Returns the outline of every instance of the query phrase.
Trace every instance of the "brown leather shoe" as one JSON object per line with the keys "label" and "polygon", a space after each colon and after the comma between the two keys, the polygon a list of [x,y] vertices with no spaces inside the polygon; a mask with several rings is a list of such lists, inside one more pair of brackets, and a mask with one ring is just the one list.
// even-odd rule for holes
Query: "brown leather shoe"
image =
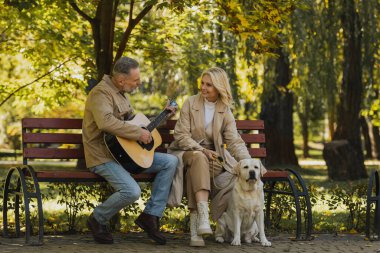
{"label": "brown leather shoe", "polygon": [[91,214],[87,222],[87,225],[90,230],[91,230],[95,241],[102,244],[111,244],[114,242],[113,239],[112,235],[108,230],[106,226],[99,223],[98,222],[93,216],[93,214]]}
{"label": "brown leather shoe", "polygon": [[155,216],[147,214],[143,212],[139,216],[135,221],[135,224],[139,226],[141,228],[147,233],[149,237],[159,244],[163,245],[166,244],[166,239],[163,234],[159,231],[159,218]]}

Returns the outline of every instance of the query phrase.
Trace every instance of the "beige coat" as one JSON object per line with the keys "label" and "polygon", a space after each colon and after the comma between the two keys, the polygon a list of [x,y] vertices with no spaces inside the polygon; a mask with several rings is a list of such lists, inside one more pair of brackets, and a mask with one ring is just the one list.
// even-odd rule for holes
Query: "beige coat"
{"label": "beige coat", "polygon": [[86,164],[88,168],[110,161],[115,160],[109,152],[105,144],[103,137],[105,132],[128,139],[134,140],[138,140],[141,134],[141,128],[138,126],[130,124],[125,121],[129,116],[133,114],[133,109],[128,98],[123,96],[118,89],[112,82],[108,75],[104,75],[103,79],[92,89],[87,98],[83,120],[82,133],[84,148]]}
{"label": "beige coat", "polygon": [[[174,140],[169,147],[168,152],[175,155],[182,161],[183,151],[194,150],[200,150],[204,148],[199,143],[206,138],[204,118],[204,99],[200,94],[189,97],[184,103],[180,113],[180,117],[177,122],[174,131]],[[215,149],[219,156],[223,157],[225,164],[224,168],[231,173],[234,174],[233,168],[237,161],[247,158],[251,158],[244,142],[237,131],[235,120],[229,107],[219,101],[216,105],[213,122],[213,137]],[[169,199],[168,206],[176,206],[180,204],[183,192],[183,176],[184,170],[182,162],[180,162],[177,169]],[[221,214],[219,209],[216,215],[212,215],[214,219]],[[221,195],[221,197],[226,195],[221,191],[223,193],[218,193],[214,199]],[[225,203],[218,203],[219,204],[215,205],[219,207]]]}

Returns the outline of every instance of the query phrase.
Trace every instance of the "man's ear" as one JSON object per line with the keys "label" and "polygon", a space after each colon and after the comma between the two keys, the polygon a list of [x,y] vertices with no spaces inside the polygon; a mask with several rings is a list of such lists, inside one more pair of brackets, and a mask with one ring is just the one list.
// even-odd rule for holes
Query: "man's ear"
{"label": "man's ear", "polygon": [[261,178],[266,172],[267,174],[267,170],[264,166],[260,160],[260,170]]}

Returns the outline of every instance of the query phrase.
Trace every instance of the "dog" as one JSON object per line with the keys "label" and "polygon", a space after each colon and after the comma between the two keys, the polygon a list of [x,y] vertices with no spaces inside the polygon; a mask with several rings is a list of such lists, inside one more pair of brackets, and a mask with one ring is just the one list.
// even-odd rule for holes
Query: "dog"
{"label": "dog", "polygon": [[[228,201],[228,206],[226,210],[218,220],[216,227],[215,236],[216,241],[222,243],[225,241],[231,242],[231,245],[241,245],[241,239],[242,237],[245,243],[260,242],[262,246],[271,246],[271,242],[268,241],[265,235],[264,228],[264,214],[263,210],[264,206],[264,198],[263,183],[261,180],[261,176],[266,173],[266,170],[259,159],[244,159],[239,162],[235,168],[237,176],[237,181],[236,181],[232,191],[232,195]],[[258,233],[260,239],[257,238]]]}

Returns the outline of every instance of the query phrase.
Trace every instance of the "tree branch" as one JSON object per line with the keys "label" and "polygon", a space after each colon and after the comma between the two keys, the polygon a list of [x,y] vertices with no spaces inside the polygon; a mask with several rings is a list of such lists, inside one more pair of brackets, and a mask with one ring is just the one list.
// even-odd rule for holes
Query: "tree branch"
{"label": "tree branch", "polygon": [[18,92],[23,89],[29,86],[38,81],[46,76],[47,76],[65,64],[73,59],[77,58],[75,57],[68,59],[65,61],[61,63],[53,69],[44,74],[31,82],[21,86],[11,93],[0,103],[0,107],[4,104],[13,96]]}
{"label": "tree branch", "polygon": [[137,16],[134,20],[132,17],[133,11],[133,5],[134,1],[131,1],[131,8],[130,13],[128,26],[125,31],[119,44],[119,45],[116,56],[114,60],[115,63],[122,55],[125,49],[131,33],[133,29],[149,11],[153,8],[153,4],[145,7],[144,8]]}
{"label": "tree branch", "polygon": [[85,19],[91,23],[95,20],[89,16],[79,8],[75,1],[76,0],[71,0],[69,3],[76,12],[78,13]]}
{"label": "tree branch", "polygon": [[133,12],[134,4],[134,0],[131,0],[130,5],[129,19],[128,26],[133,22]]}
{"label": "tree branch", "polygon": [[134,18],[134,22],[136,26],[141,20],[153,7],[153,5],[148,5],[150,6],[146,6],[137,16],[135,20]]}

